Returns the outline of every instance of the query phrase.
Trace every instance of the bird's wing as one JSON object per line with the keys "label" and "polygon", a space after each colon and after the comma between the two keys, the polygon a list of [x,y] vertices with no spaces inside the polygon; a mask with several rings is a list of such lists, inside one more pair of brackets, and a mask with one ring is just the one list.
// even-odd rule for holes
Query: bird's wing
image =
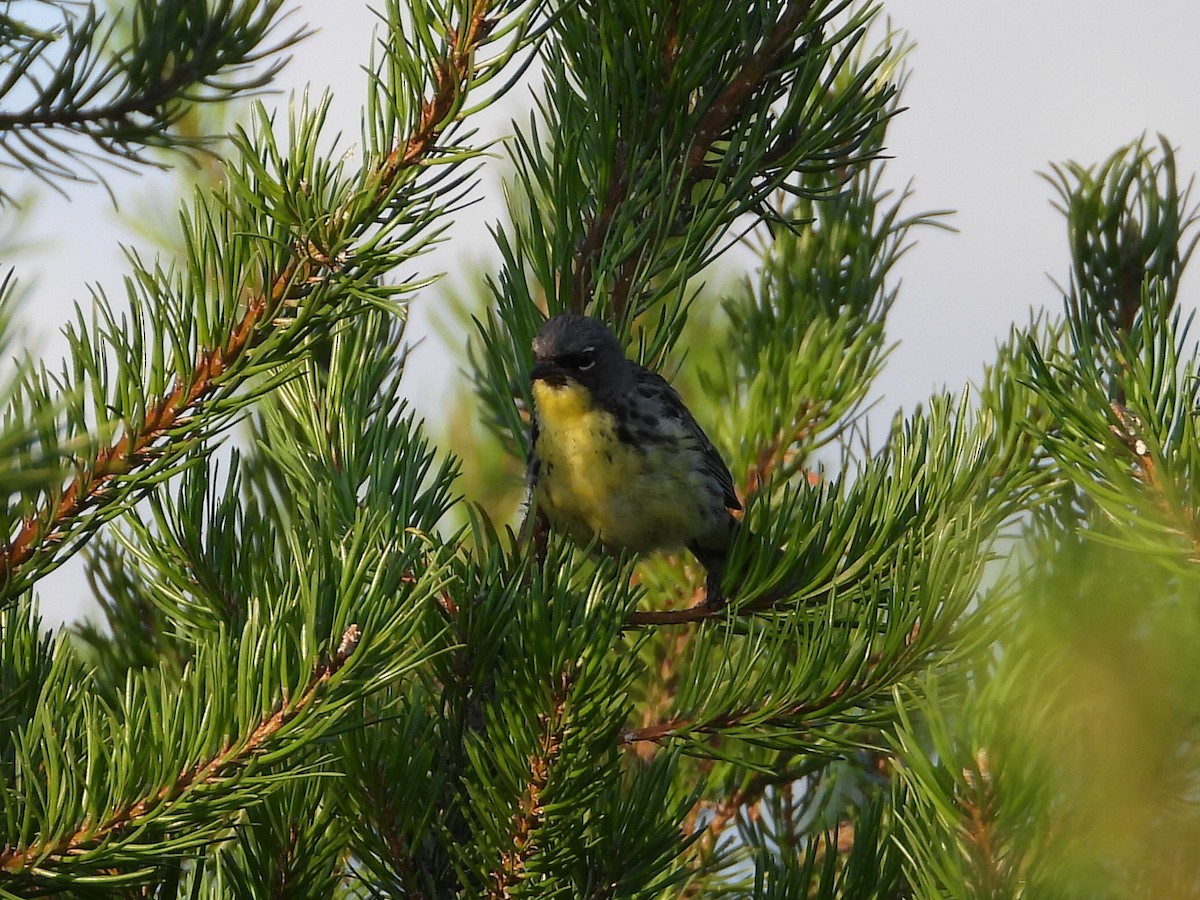
{"label": "bird's wing", "polygon": [[649,400],[663,410],[663,414],[683,427],[701,449],[704,469],[721,485],[725,507],[736,510],[742,508],[734,487],[733,477],[718,451],[686,406],[677,391],[663,378],[655,372],[639,366],[637,376],[637,388]]}

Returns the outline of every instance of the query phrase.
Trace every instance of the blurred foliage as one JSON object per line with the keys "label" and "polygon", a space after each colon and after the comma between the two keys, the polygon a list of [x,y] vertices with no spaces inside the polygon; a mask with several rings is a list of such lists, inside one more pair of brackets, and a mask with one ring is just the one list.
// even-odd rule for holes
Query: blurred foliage
{"label": "blurred foliage", "polygon": [[[919,896],[1108,898],[1197,896],[1200,892],[1198,788],[1200,613],[1194,601],[1200,584],[1195,470],[1200,454],[1195,425],[1197,348],[1179,301],[1180,275],[1195,243],[1196,210],[1177,181],[1173,151],[1164,140],[1158,153],[1136,142],[1097,167],[1055,167],[1072,240],[1073,273],[1062,322],[1036,322],[1000,356],[1016,386],[1005,391],[1007,405],[1032,391],[1036,412],[1026,429],[1056,486],[1047,503],[1032,507],[1008,567],[1015,577],[996,608],[997,638],[962,686],[937,685],[902,701],[911,712],[896,739],[898,790],[908,874]],[[994,369],[992,402],[1002,397]]]}

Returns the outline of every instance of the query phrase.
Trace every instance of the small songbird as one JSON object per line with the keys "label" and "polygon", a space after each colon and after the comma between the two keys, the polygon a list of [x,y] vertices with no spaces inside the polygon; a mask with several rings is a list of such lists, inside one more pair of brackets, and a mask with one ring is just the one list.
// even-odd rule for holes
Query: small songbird
{"label": "small songbird", "polygon": [[707,606],[722,605],[721,580],[739,522],[730,512],[741,508],[729,470],[676,391],[660,375],[627,359],[613,332],[600,320],[578,315],[559,315],[543,323],[532,344],[535,364],[531,373],[534,413],[527,476],[534,501],[552,525],[583,545],[595,539],[605,551],[631,550],[638,553],[689,549],[706,570]]}

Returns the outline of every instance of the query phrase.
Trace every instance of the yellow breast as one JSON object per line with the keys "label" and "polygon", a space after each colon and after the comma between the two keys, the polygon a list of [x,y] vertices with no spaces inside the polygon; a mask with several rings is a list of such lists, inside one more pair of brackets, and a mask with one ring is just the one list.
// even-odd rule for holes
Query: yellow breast
{"label": "yellow breast", "polygon": [[535,489],[535,500],[556,527],[563,529],[575,540],[585,544],[596,538],[608,548],[642,551],[683,546],[709,525],[697,503],[701,493],[690,447],[648,447],[641,451],[618,439],[615,417],[592,402],[588,390],[574,383],[558,387],[538,380],[532,387],[539,422],[536,450],[540,463]]}

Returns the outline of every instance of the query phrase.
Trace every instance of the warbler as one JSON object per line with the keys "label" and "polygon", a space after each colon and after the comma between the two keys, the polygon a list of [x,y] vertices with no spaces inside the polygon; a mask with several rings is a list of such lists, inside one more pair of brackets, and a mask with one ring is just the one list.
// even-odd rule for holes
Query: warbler
{"label": "warbler", "polygon": [[627,359],[613,332],[600,320],[578,315],[559,315],[544,322],[533,341],[534,366],[531,375],[534,410],[527,476],[534,503],[544,512],[550,524],[583,545],[595,540],[607,552],[628,550],[640,553],[688,549],[706,570],[706,606],[717,607],[724,603],[721,584],[738,521],[731,512],[741,509],[731,473],[714,446],[671,385],[658,374]]}

